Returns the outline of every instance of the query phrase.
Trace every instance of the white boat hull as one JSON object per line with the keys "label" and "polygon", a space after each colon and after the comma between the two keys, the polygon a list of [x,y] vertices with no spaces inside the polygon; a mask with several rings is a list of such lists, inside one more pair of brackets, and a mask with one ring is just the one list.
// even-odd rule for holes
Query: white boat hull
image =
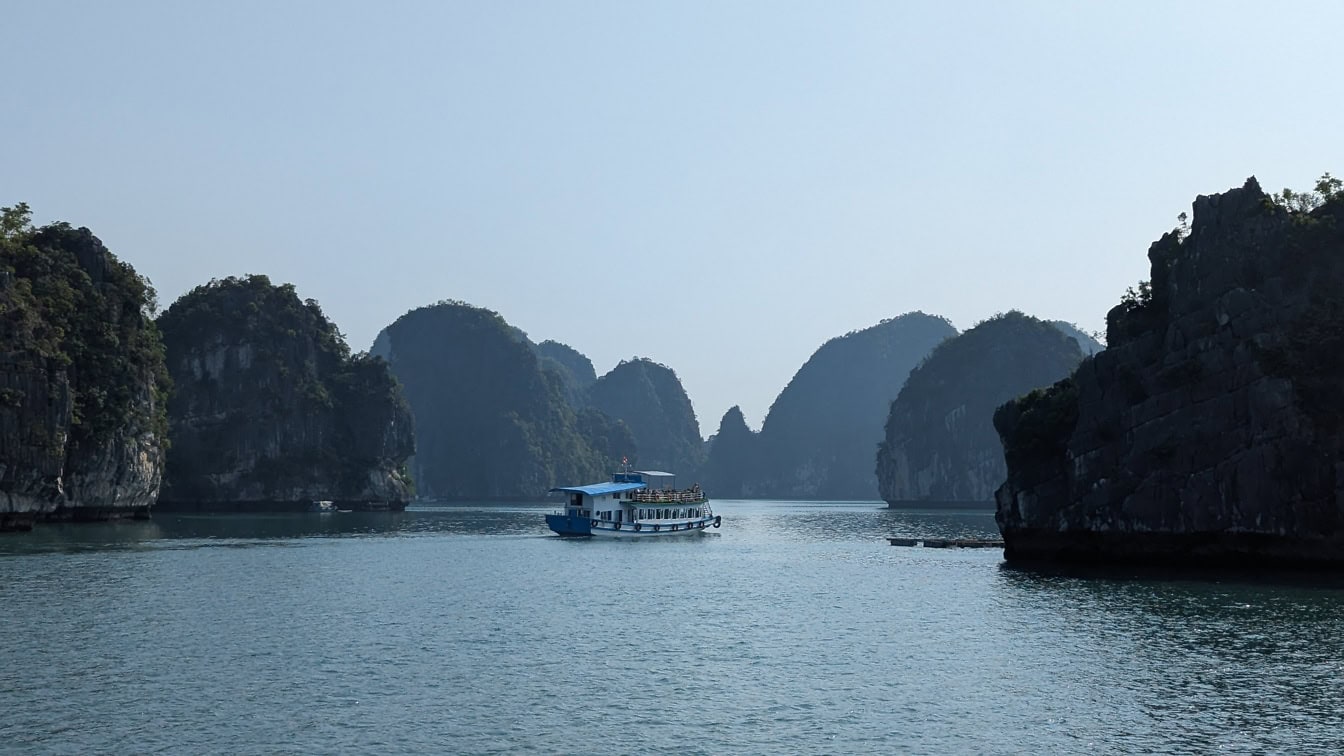
{"label": "white boat hull", "polygon": [[623,538],[642,538],[692,535],[712,530],[721,524],[721,519],[718,515],[700,518],[672,521],[637,521],[633,523],[617,523],[608,521],[594,520],[588,525],[591,536]]}

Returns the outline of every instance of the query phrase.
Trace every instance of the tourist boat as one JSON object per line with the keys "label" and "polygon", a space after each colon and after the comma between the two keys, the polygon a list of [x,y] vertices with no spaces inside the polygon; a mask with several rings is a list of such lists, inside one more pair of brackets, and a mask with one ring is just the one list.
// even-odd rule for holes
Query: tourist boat
{"label": "tourist boat", "polygon": [[546,522],[551,530],[563,536],[607,536],[627,538],[682,535],[700,533],[710,527],[719,528],[723,518],[713,513],[708,500],[698,484],[686,489],[676,489],[674,474],[657,471],[625,471],[614,473],[611,482],[549,489],[551,493],[564,493],[567,499],[564,511],[546,515]]}

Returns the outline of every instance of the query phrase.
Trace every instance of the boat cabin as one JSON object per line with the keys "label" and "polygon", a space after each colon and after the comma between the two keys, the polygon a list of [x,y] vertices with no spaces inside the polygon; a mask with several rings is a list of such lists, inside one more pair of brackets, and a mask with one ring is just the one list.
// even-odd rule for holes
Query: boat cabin
{"label": "boat cabin", "polygon": [[672,473],[656,471],[615,472],[612,482],[578,486],[552,488],[551,492],[566,493],[565,515],[576,520],[588,519],[597,523],[632,524],[637,523],[672,524],[706,517],[705,497],[698,484],[689,489],[679,490],[674,487],[675,477]]}

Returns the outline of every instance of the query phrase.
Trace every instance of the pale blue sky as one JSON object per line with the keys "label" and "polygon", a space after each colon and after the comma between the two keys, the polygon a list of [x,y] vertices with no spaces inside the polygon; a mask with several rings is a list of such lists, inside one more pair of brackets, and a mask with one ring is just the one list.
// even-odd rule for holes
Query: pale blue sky
{"label": "pale blue sky", "polygon": [[947,316],[960,328],[1012,308],[1097,330],[1125,288],[1147,275],[1146,249],[1200,193],[1223,191],[1256,174],[1268,189],[1307,188],[1322,171],[1344,172],[1344,82],[1337,63],[1344,4],[1259,2],[708,3],[416,2],[9,2],[0,14],[0,61],[7,79],[0,129],[0,206],[27,200],[38,222],[65,220],[88,227],[157,285],[163,306],[209,278],[262,272],[319,301],[358,351],[406,310],[449,297],[492,309],[539,340],[557,339],[586,353],[601,375],[623,358],[645,355],[677,370],[708,436],[728,406],[740,404],[753,428],[798,367],[827,339],[915,309]]}

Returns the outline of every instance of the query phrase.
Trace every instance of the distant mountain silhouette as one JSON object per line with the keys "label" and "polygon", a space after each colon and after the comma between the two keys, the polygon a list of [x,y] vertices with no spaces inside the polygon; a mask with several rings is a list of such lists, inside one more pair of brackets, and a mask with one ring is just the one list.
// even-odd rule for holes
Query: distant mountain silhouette
{"label": "distant mountain silhouette", "polygon": [[678,474],[678,482],[698,480],[704,464],[704,452],[698,422],[688,397],[674,370],[642,357],[622,362],[591,385],[588,394],[590,406],[624,422],[638,445],[638,456],[629,455],[632,463],[647,469],[659,469]]}
{"label": "distant mountain silhouette", "polygon": [[575,385],[581,389],[586,389],[596,381],[597,377],[592,363],[587,356],[565,344],[551,340],[547,340],[536,345],[536,353],[543,359],[543,364],[550,363],[566,369],[573,377]]}
{"label": "distant mountain silhouette", "polygon": [[993,426],[993,414],[1001,404],[1043,386],[1049,386],[1070,373],[1084,357],[1077,340],[1054,325],[1015,311],[986,321],[939,345],[912,373],[890,408],[884,439],[877,452],[877,477],[882,498],[889,502],[992,502],[995,489],[1004,482],[1007,472],[1000,440]]}
{"label": "distant mountain silhouette", "polygon": [[707,485],[714,496],[735,495],[746,497],[873,500],[878,493],[872,469],[873,450],[882,437],[882,419],[910,372],[936,345],[958,332],[945,318],[914,312],[827,341],[804,364],[774,402],[758,434],[743,435],[745,427],[736,408],[726,413],[711,447]]}
{"label": "distant mountain silhouette", "polygon": [[418,451],[412,465],[419,492],[431,498],[466,499],[538,499],[551,486],[593,482],[607,477],[616,464],[607,447],[623,446],[629,432],[601,413],[586,413],[581,419],[566,399],[567,382],[558,370],[546,369],[531,344],[494,312],[457,302],[444,302],[408,312],[381,333],[373,346],[386,357],[401,384],[416,420]]}
{"label": "distant mountain silhouette", "polygon": [[757,435],[750,430],[739,407],[735,405],[724,414],[717,431],[710,439],[707,464],[704,475],[708,488],[717,498],[744,498],[744,479],[747,473],[754,474],[759,468]]}
{"label": "distant mountain silhouette", "polygon": [[554,371],[562,377],[566,386],[566,395],[572,406],[579,410],[586,403],[586,393],[596,380],[597,376],[590,359],[580,352],[565,344],[551,340],[547,340],[532,346],[543,368]]}
{"label": "distant mountain silhouette", "polygon": [[1064,333],[1077,341],[1084,356],[1091,355],[1104,350],[1106,346],[1089,334],[1082,330],[1075,324],[1060,320],[1047,321]]}

